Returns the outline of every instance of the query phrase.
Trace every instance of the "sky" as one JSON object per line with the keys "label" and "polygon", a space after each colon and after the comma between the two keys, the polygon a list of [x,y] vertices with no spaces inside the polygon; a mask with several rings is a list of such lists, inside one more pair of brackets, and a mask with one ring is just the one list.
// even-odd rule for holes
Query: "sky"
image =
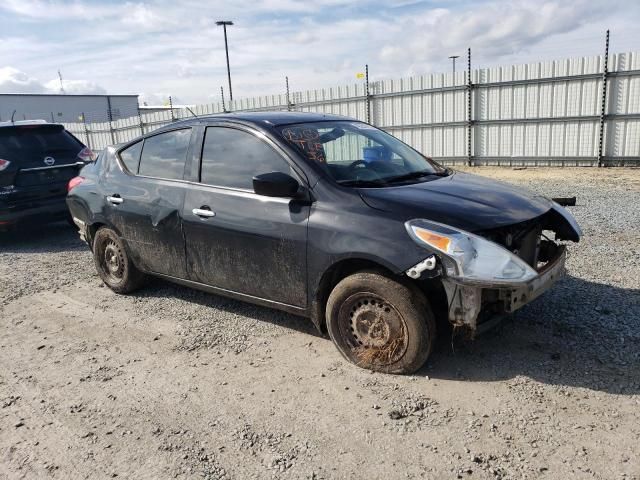
{"label": "sky", "polygon": [[60,93],[59,70],[62,74],[65,93],[139,94],[147,104],[163,104],[170,94],[174,104],[196,104],[220,100],[220,86],[227,87],[223,32],[215,20],[230,20],[235,23],[228,30],[234,98],[283,93],[286,75],[294,91],[360,82],[355,76],[369,63],[371,81],[421,74],[451,71],[450,55],[460,55],[464,65],[467,46],[473,50],[473,68],[513,64],[603,53],[605,29],[611,29],[611,52],[640,51],[640,0],[599,0],[481,1],[461,0],[368,0],[354,1],[332,0],[149,0],[145,2],[104,0],[1,0],[0,5],[0,93]]}

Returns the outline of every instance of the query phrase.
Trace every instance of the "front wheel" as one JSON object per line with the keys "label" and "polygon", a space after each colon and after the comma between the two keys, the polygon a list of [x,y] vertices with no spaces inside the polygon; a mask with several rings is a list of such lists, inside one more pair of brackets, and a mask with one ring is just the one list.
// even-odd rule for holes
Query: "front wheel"
{"label": "front wheel", "polygon": [[434,317],[426,297],[415,287],[398,282],[375,272],[362,272],[351,275],[339,282],[330,294],[326,308],[326,316],[329,335],[340,352],[346,359],[363,368],[386,373],[402,374],[413,373],[423,365],[431,352],[436,332]]}
{"label": "front wheel", "polygon": [[117,234],[109,228],[103,227],[97,231],[94,241],[93,254],[94,252],[94,261],[99,275],[105,284],[114,292],[124,294],[129,293],[141,287],[145,280],[145,275],[137,269],[129,257],[121,240]]}

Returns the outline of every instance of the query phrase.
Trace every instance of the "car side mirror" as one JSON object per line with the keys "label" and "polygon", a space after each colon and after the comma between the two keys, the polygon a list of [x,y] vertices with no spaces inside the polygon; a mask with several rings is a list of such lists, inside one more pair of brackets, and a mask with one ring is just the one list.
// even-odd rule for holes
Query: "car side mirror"
{"label": "car side mirror", "polygon": [[292,198],[297,197],[300,185],[298,181],[291,176],[282,172],[273,172],[253,176],[253,182],[254,192],[257,194],[272,197],[281,197]]}

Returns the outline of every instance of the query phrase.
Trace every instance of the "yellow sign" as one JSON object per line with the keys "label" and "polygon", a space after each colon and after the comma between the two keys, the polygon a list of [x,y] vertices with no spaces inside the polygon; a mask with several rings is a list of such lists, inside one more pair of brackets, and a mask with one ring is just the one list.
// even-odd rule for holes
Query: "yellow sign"
{"label": "yellow sign", "polygon": [[361,72],[360,72],[356,74],[356,78],[358,79],[362,79],[365,78],[365,74]]}

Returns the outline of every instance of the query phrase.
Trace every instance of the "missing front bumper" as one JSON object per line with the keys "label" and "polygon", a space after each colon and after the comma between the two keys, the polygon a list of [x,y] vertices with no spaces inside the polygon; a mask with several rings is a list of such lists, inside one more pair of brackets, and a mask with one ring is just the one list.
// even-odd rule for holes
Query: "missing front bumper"
{"label": "missing front bumper", "polygon": [[555,257],[548,262],[542,269],[539,275],[528,282],[523,286],[506,291],[505,301],[506,299],[505,311],[512,312],[537,298],[552,287],[555,283],[565,275],[566,250],[566,246],[560,246]]}
{"label": "missing front bumper", "polygon": [[484,306],[483,301],[483,291],[490,291],[495,299],[492,305],[497,313],[511,313],[537,298],[552,287],[565,274],[566,246],[559,246],[555,254],[539,271],[539,275],[525,283],[509,285],[501,284],[480,284],[444,278],[443,283],[448,298],[449,310],[449,321],[455,326],[464,327],[474,332],[476,331],[478,317]]}

